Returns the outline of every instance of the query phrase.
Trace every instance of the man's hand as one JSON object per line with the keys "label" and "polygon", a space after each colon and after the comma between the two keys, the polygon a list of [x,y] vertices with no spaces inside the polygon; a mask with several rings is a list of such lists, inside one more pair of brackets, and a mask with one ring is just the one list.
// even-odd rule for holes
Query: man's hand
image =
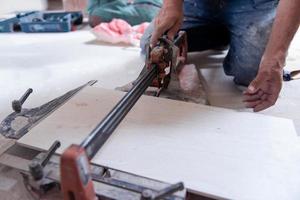
{"label": "man's hand", "polygon": [[261,62],[259,71],[256,78],[251,82],[248,88],[244,94],[244,102],[246,102],[246,106],[253,109],[256,112],[263,110],[275,104],[280,92],[282,85],[282,78],[283,68],[288,48],[296,32],[299,27],[300,19],[300,14],[299,10],[300,4],[300,0],[291,0],[289,1],[279,1],[279,5],[277,9],[277,12],[272,29],[271,35],[265,51]]}
{"label": "man's hand", "polygon": [[244,100],[247,108],[253,108],[253,112],[258,112],[270,107],[274,105],[277,100],[282,87],[282,75],[283,71],[282,67],[277,63],[262,60],[259,71],[256,77],[250,84],[248,88],[244,93]]}
{"label": "man's hand", "polygon": [[183,15],[183,5],[182,0],[171,0],[169,1],[165,1],[164,4],[159,13],[156,17],[154,21],[155,28],[151,38],[150,45],[155,46],[159,38],[165,33],[167,33],[168,38],[172,41],[174,37],[180,28],[182,23]]}

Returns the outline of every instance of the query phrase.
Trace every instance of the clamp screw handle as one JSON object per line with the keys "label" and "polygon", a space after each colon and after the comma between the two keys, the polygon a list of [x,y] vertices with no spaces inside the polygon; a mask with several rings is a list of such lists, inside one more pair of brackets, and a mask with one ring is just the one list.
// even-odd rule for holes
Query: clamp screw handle
{"label": "clamp screw handle", "polygon": [[32,161],[29,165],[29,170],[31,174],[35,181],[36,180],[41,180],[44,176],[44,171],[43,169],[49,161],[52,155],[55,153],[56,149],[60,147],[60,142],[56,140],[49,149],[46,154],[42,160],[43,161],[35,161],[37,160]]}
{"label": "clamp screw handle", "polygon": [[51,146],[47,152],[41,163],[42,168],[43,167],[47,166],[46,165],[49,161],[51,157],[55,152],[61,145],[61,144],[57,139]]}
{"label": "clamp screw handle", "polygon": [[147,189],[143,190],[141,196],[141,200],[159,200],[169,196],[176,192],[184,189],[184,184],[182,182],[178,182],[180,183],[173,184],[169,186],[168,187],[161,190],[156,193],[151,190]]}
{"label": "clamp screw handle", "polygon": [[178,182],[180,183],[173,184],[170,186],[164,189],[163,189],[156,194],[154,195],[153,199],[156,200],[162,199],[178,191],[180,191],[184,189],[184,184],[182,182]]}
{"label": "clamp screw handle", "polygon": [[14,100],[12,103],[12,107],[14,111],[18,113],[21,112],[23,103],[24,103],[29,96],[33,91],[30,87],[23,95],[19,100]]}

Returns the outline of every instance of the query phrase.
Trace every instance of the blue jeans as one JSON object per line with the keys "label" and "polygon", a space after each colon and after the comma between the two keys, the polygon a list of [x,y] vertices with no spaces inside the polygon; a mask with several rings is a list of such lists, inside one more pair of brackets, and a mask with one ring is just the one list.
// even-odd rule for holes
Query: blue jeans
{"label": "blue jeans", "polygon": [[[270,34],[278,3],[278,0],[184,0],[184,21],[181,29],[187,31],[188,41],[188,48],[189,52],[198,51],[217,48],[225,45],[229,45],[229,50],[224,60],[223,65],[225,74],[234,77],[234,83],[247,86],[255,77]],[[149,41],[154,27],[152,22],[142,38],[141,43],[142,53],[145,53],[145,48]]]}

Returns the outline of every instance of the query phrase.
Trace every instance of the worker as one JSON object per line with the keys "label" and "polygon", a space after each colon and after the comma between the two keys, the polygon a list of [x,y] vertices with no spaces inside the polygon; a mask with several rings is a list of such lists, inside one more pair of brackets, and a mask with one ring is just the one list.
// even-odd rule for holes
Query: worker
{"label": "worker", "polygon": [[275,104],[279,95],[282,85],[282,75],[288,48],[299,26],[300,18],[300,0],[258,0],[181,0],[164,0],[163,5],[157,16],[146,31],[142,39],[141,44],[142,52],[145,52],[146,44],[155,45],[159,37],[166,33],[169,39],[173,39],[179,29],[187,31],[188,40],[188,51],[198,51],[223,47],[229,44],[229,50],[223,62],[223,67],[226,74],[234,77],[234,84],[245,86],[247,88],[244,92],[244,101],[247,107],[252,108],[255,112],[263,110]]}
{"label": "worker", "polygon": [[114,18],[126,20],[130,25],[136,25],[145,22],[149,22],[155,17],[159,10],[162,5],[162,0],[89,0],[87,9],[89,14],[89,24],[93,27],[103,22],[109,22]]}

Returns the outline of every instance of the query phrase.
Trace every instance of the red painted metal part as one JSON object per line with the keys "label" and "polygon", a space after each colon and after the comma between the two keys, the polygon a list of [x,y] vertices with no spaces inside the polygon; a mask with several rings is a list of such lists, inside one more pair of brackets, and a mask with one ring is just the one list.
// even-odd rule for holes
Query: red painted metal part
{"label": "red painted metal part", "polygon": [[73,144],[65,150],[61,157],[60,169],[61,177],[61,184],[63,196],[63,200],[95,200],[97,199],[92,181],[91,174],[90,164],[86,154],[85,149],[79,146]]}

